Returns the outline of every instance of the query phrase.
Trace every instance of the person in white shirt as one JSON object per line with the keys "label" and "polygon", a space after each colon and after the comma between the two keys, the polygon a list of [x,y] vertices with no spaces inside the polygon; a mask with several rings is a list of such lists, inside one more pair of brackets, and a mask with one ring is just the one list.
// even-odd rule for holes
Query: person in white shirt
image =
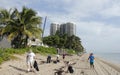
{"label": "person in white shirt", "polygon": [[56,55],[57,59],[55,60],[59,60],[59,55]]}
{"label": "person in white shirt", "polygon": [[32,69],[33,67],[34,60],[35,58],[35,54],[31,51],[33,50],[29,50],[29,51],[26,58],[27,66],[28,69],[27,70],[28,72],[34,70]]}

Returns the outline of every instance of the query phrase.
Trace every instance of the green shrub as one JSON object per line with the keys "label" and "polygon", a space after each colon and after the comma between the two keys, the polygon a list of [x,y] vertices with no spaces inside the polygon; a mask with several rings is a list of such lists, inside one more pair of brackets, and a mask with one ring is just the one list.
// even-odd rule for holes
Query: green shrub
{"label": "green shrub", "polygon": [[0,49],[0,64],[3,62],[11,59],[15,59],[16,57],[12,55],[15,54],[21,54],[25,53],[26,50],[20,49],[21,50],[17,49],[9,48],[3,48],[5,49]]}
{"label": "green shrub", "polygon": [[31,49],[34,51],[32,52],[43,54],[56,54],[56,49],[55,48],[51,48],[41,47],[35,47]]}
{"label": "green shrub", "polygon": [[70,54],[75,54],[75,50],[67,50],[67,53]]}
{"label": "green shrub", "polygon": [[29,51],[30,48],[31,50],[32,48],[33,52],[43,54],[43,55],[50,54],[56,54],[56,49],[51,47],[52,48],[40,47],[32,47],[28,48],[19,49],[7,48],[0,48],[0,64],[5,61],[12,59],[13,59],[17,58],[12,55],[15,54],[24,54],[24,53]]}
{"label": "green shrub", "polygon": [[3,60],[1,56],[0,59],[0,64],[2,64]]}

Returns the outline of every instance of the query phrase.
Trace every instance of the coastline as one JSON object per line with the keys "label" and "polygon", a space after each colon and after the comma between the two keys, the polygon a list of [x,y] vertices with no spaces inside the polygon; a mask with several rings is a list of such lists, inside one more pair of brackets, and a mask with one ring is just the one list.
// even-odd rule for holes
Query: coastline
{"label": "coastline", "polygon": [[100,68],[99,71],[101,70],[101,73],[105,75],[120,75],[120,65],[118,64],[113,63],[109,61],[106,61],[105,59],[97,57],[96,62],[96,63],[99,67]]}
{"label": "coastline", "polygon": [[[91,69],[89,64],[88,59],[89,54],[84,54],[81,56],[74,55],[72,56],[66,56],[65,60],[62,59],[62,56],[60,56],[60,63],[55,64],[53,63],[48,64],[48,63],[43,63],[43,61],[45,62],[46,60],[46,56],[44,56],[37,54],[37,59],[36,59],[38,63],[40,71],[34,73],[32,72],[26,73],[27,68],[26,67],[25,56],[27,55],[23,54],[25,55],[15,55],[19,58],[21,59],[15,60],[11,60],[6,62],[1,65],[0,66],[1,67],[0,72],[2,75],[54,75],[55,71],[56,73],[55,69],[61,69],[59,68],[64,67],[63,70],[65,71],[68,69],[65,66],[64,60],[65,61],[69,61],[71,63],[75,63],[77,64],[73,65],[74,70],[75,70],[73,75],[120,75],[120,66],[117,65],[119,64],[114,64],[101,58],[97,57],[95,57],[95,68],[93,69]],[[52,56],[52,60],[55,60],[56,58],[56,56]],[[63,75],[65,74],[66,75],[72,75],[69,73],[65,73],[64,71]]]}
{"label": "coastline", "polygon": [[119,59],[120,53],[114,53],[108,52],[110,53],[105,52],[107,53],[95,53],[95,56],[103,59],[106,61],[112,62],[112,63],[116,64],[120,64],[120,57]]}

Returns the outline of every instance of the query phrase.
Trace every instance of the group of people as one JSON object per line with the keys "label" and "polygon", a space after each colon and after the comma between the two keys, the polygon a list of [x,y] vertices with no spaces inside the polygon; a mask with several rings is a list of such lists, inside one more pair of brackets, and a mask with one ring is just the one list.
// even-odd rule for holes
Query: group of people
{"label": "group of people", "polygon": [[[37,63],[35,59],[37,59],[35,57],[35,53],[32,52],[32,50],[28,50],[30,51],[28,52],[26,57],[27,67],[27,72],[36,71],[33,69],[37,67]],[[49,54],[47,58],[47,63],[50,63],[51,61],[51,56]],[[61,61],[59,59],[59,55],[58,53],[56,60],[56,62],[57,62]],[[64,53],[63,56],[63,60],[64,60],[66,55]]]}
{"label": "group of people", "polygon": [[[35,69],[38,71],[39,71],[37,63],[35,60],[35,53],[32,52],[32,50],[28,50],[30,51],[28,52],[26,57],[27,67],[27,72],[29,72],[33,71],[34,73]],[[91,54],[90,52],[90,54],[88,58],[89,62],[90,60],[90,68],[94,68],[94,59],[95,59],[92,52]],[[74,71],[72,67],[72,64],[69,64],[69,61],[66,63],[68,68],[69,73],[73,73]],[[47,58],[47,63],[50,63],[51,59],[51,58],[50,54]],[[62,56],[63,60],[64,60],[66,55],[64,53]],[[59,59],[59,55],[57,55],[56,61],[60,60]]]}

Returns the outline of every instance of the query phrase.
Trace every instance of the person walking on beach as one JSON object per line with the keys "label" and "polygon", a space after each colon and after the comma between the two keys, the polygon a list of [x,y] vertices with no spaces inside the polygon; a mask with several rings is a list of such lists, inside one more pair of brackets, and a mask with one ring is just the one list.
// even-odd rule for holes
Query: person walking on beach
{"label": "person walking on beach", "polygon": [[57,51],[58,56],[60,53],[60,49],[59,48],[56,49]]}
{"label": "person walking on beach", "polygon": [[91,54],[90,52],[90,55],[88,59],[90,62],[90,68],[94,68],[94,59],[95,59],[92,52]]}
{"label": "person walking on beach", "polygon": [[29,50],[29,51],[26,57],[27,66],[27,70],[28,72],[33,71],[35,71],[33,69],[33,65],[35,57],[35,54],[31,51],[33,50]]}
{"label": "person walking on beach", "polygon": [[62,57],[63,57],[63,61],[64,60],[66,55],[64,53]]}

